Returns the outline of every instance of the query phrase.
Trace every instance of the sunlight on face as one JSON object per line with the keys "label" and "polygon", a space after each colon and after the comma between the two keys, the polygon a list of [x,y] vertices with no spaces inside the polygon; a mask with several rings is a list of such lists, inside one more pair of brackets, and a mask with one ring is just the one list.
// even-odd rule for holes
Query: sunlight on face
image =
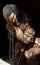
{"label": "sunlight on face", "polygon": [[12,11],[12,13],[9,17],[8,15],[7,17],[9,21],[14,23],[15,22],[17,21],[16,14],[15,15]]}

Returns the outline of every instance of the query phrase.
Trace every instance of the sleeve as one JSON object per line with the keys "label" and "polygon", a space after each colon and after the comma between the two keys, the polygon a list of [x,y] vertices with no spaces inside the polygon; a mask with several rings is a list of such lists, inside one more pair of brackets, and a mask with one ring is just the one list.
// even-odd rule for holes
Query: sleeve
{"label": "sleeve", "polygon": [[24,35],[22,30],[18,28],[16,28],[16,38],[21,41],[23,41],[23,37]]}
{"label": "sleeve", "polygon": [[29,42],[33,42],[34,38],[35,32],[32,28],[26,28],[23,34],[23,31],[21,29],[17,28],[16,31],[16,35],[17,39],[25,43],[26,44],[31,43]]}
{"label": "sleeve", "polygon": [[27,27],[24,33],[24,43],[28,43],[33,42],[35,34],[35,32],[32,27],[28,27],[28,29]]}

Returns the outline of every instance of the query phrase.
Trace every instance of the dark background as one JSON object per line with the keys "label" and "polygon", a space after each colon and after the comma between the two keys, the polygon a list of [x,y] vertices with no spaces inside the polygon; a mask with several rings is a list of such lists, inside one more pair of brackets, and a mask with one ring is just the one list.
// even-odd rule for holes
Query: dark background
{"label": "dark background", "polygon": [[39,36],[40,36],[40,0],[7,0],[3,1],[5,0],[0,0],[0,57],[3,57],[8,56],[8,49],[9,47],[7,35],[8,33],[6,28],[6,24],[4,19],[3,16],[2,11],[3,7],[7,4],[16,4],[18,8],[22,9],[25,13],[29,13],[27,14],[32,18],[33,26],[36,32],[36,35]]}

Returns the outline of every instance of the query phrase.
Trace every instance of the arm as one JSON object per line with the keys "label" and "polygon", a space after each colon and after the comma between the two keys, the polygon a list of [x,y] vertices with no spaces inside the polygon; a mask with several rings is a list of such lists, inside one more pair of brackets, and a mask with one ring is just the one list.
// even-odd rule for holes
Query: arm
{"label": "arm", "polygon": [[35,43],[33,48],[30,48],[27,52],[26,50],[24,54],[26,58],[30,58],[39,54],[40,54],[40,44],[39,46],[40,42],[40,39],[39,38],[35,40]]}
{"label": "arm", "polygon": [[13,32],[14,28],[16,33],[16,38],[21,41],[25,43],[26,44],[28,44],[34,40],[35,31],[30,27],[27,28],[26,26],[24,33],[23,32],[20,28],[16,27],[9,23],[7,23],[6,28],[8,29],[9,33]]}
{"label": "arm", "polygon": [[32,48],[27,51],[26,50],[24,54],[26,58],[30,58],[39,54],[40,54],[40,48],[39,48],[34,47]]}
{"label": "arm", "polygon": [[16,31],[16,35],[17,39],[25,43],[26,44],[31,43],[29,42],[33,42],[34,38],[35,32],[32,28],[28,27],[30,28],[26,28],[23,34],[23,31],[21,29],[17,28]]}

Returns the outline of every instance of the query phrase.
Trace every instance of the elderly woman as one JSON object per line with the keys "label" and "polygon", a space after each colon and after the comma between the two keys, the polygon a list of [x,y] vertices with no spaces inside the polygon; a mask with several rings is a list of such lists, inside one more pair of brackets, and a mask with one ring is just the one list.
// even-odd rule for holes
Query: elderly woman
{"label": "elderly woman", "polygon": [[[20,50],[22,53],[22,46],[25,45],[23,44],[28,45],[34,42],[35,34],[35,32],[33,28],[32,29],[30,22],[31,24],[30,18],[31,17],[29,17],[25,14],[24,13],[24,12],[19,11],[17,7],[16,6],[16,5],[11,4],[7,4],[3,9],[3,15],[6,21],[7,21],[6,28],[7,28],[9,32],[15,31],[15,35],[12,36],[14,36],[16,40],[15,47],[15,57],[19,58],[18,57],[16,57],[20,55],[18,54]],[[33,55],[31,53],[29,56],[29,50],[32,50],[30,49],[27,51],[25,51],[24,54],[26,58],[31,58],[29,57]],[[26,45],[26,47],[27,47],[27,46]]]}

